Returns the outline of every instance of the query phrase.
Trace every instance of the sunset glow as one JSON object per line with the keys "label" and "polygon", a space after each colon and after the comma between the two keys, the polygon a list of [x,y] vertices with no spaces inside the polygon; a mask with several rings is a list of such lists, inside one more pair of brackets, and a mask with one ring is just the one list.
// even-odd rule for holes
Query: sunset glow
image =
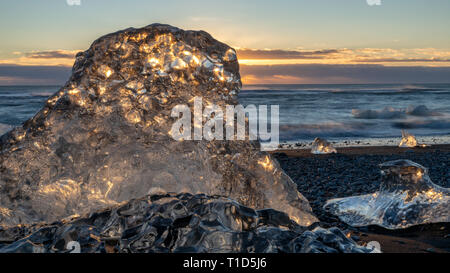
{"label": "sunset glow", "polygon": [[[223,9],[209,9],[207,1],[199,0],[189,4],[179,0],[175,5],[163,5],[156,1],[130,1],[126,6],[110,1],[82,1],[80,6],[69,6],[63,0],[52,2],[23,1],[29,6],[24,11],[18,1],[2,1],[0,12],[1,34],[4,39],[0,46],[0,85],[28,83],[35,81],[27,78],[27,67],[54,67],[65,74],[73,64],[77,52],[86,50],[97,36],[132,26],[138,27],[156,22],[166,23],[186,29],[202,29],[235,48],[242,68],[241,75],[244,84],[267,83],[315,83],[342,82],[355,83],[372,81],[358,76],[350,78],[338,71],[327,77],[317,75],[304,75],[301,68],[294,71],[294,66],[312,66],[323,65],[330,69],[336,66],[375,67],[381,71],[383,67],[405,71],[431,69],[434,77],[423,79],[412,77],[401,79],[405,81],[430,81],[447,82],[449,77],[442,78],[450,69],[450,39],[448,34],[450,2],[446,1],[429,1],[413,0],[385,1],[381,6],[370,6],[363,0],[355,0],[342,2],[332,1],[293,1],[285,0],[278,3],[267,1],[232,1],[233,13]],[[373,74],[372,78],[384,83],[392,80]],[[11,66],[15,71],[24,70],[21,76],[8,71]],[[63,83],[63,78],[56,78],[48,83]],[[91,21],[96,21],[96,27],[92,28]],[[408,16],[420,13],[420,17]],[[40,22],[39,27],[35,25],[36,20]],[[61,19],[55,18],[56,13]]]}

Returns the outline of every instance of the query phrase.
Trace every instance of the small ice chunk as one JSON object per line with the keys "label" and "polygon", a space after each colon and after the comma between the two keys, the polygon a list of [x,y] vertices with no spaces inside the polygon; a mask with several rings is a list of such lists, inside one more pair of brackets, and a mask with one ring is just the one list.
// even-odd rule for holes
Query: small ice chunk
{"label": "small ice chunk", "polygon": [[415,225],[443,222],[450,222],[450,189],[441,187],[433,183],[428,175],[428,170],[424,167],[416,163],[409,160],[395,160],[380,165],[382,176],[382,182],[379,191],[371,194],[328,200],[323,209],[339,217],[340,220],[352,226],[358,227],[372,225],[377,225],[389,229],[397,229],[406,228]]}
{"label": "small ice chunk", "polygon": [[402,130],[402,137],[399,147],[406,148],[422,147],[426,147],[429,145],[423,144],[419,144],[414,135],[411,134],[404,130]]}
{"label": "small ice chunk", "polygon": [[324,139],[318,138],[316,138],[313,143],[312,146],[311,153],[314,154],[326,154],[337,153],[337,151],[329,142]]}

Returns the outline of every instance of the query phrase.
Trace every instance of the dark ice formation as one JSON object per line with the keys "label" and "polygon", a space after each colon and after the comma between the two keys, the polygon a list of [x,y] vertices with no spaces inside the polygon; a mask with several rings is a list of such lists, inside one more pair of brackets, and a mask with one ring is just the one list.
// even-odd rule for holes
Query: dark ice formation
{"label": "dark ice formation", "polygon": [[319,138],[316,138],[313,143],[312,146],[311,153],[314,154],[326,154],[337,153],[337,151],[327,140]]}
{"label": "dark ice formation", "polygon": [[228,198],[186,194],[165,194],[148,196],[131,201],[125,204],[94,213],[87,217],[60,221],[47,225],[21,226],[0,230],[0,241],[7,243],[0,244],[0,253],[23,252],[53,253],[57,252],[110,253],[177,253],[181,252],[196,253],[203,252],[226,253],[271,253],[282,252],[311,253],[346,253],[350,252],[369,253],[370,249],[357,245],[354,241],[348,238],[338,228],[325,229],[318,227],[311,230],[300,226],[285,213],[271,209],[256,210],[243,206]]}
{"label": "dark ice formation", "polygon": [[[171,117],[171,111],[176,105],[185,104],[192,110],[194,97],[201,97],[204,104],[235,105],[241,85],[236,51],[202,31],[186,31],[166,25],[155,24],[139,29],[131,28],[104,36],[95,41],[88,50],[77,54],[71,77],[59,91],[49,98],[45,106],[32,118],[0,138],[0,225],[9,226],[57,221],[75,215],[81,215],[121,204],[147,195],[166,192],[218,195],[232,198],[241,204],[255,209],[272,208],[286,213],[301,226],[308,226],[317,221],[307,201],[297,190],[295,185],[270,155],[260,151],[258,141],[224,141],[220,140],[176,141],[171,137],[171,128],[176,119]],[[177,248],[181,248],[188,243],[178,242]],[[220,232],[210,236],[229,236]],[[86,239],[95,248],[96,242]]]}
{"label": "dark ice formation", "polygon": [[432,223],[446,222],[450,222],[450,189],[441,187],[433,183],[428,175],[428,170],[424,167],[418,164],[408,160],[398,160],[389,162],[380,165],[383,177],[379,191],[372,194],[343,198],[329,200],[324,207],[328,211],[337,216],[344,222],[352,226],[360,226],[377,225],[389,229],[401,229],[416,225]]}

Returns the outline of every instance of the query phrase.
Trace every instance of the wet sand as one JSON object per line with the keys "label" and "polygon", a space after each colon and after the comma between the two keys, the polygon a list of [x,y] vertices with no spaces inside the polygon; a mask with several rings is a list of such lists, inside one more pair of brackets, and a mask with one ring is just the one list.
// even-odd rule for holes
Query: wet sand
{"label": "wet sand", "polygon": [[435,184],[450,188],[450,145],[434,145],[426,148],[402,148],[390,146],[351,147],[337,148],[338,154],[324,155],[312,155],[309,149],[300,149],[278,150],[272,153],[278,160],[281,166],[297,185],[300,192],[309,200],[314,212],[322,222],[318,224],[324,227],[337,226],[345,230],[348,235],[361,244],[373,241],[379,241],[383,252],[390,253],[420,253],[445,252],[450,253],[450,223],[442,223],[417,226],[402,230],[389,230],[374,226],[359,228],[354,228],[343,223],[336,217],[325,212],[322,208],[326,201],[333,198],[344,197],[372,193],[378,190],[381,181],[381,177],[378,165],[384,162],[400,159],[408,159],[418,163],[428,168],[430,177]]}

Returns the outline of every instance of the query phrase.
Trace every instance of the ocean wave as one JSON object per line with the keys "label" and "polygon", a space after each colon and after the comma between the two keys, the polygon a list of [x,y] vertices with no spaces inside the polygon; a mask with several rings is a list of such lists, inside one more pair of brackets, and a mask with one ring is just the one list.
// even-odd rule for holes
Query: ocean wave
{"label": "ocean wave", "polygon": [[279,87],[275,88],[265,87],[247,87],[241,90],[241,94],[242,93],[254,94],[252,93],[260,94],[264,92],[271,93],[287,93],[291,95],[296,93],[301,94],[318,94],[322,93],[327,94],[342,94],[377,95],[381,96],[390,95],[419,94],[421,93],[434,94],[450,94],[450,88],[443,88],[403,86],[391,86],[369,87],[365,87],[357,88],[353,87],[343,88],[332,87],[328,88],[315,88],[293,87],[285,86],[287,87]]}
{"label": "ocean wave", "polygon": [[406,92],[429,91],[438,91],[443,89],[437,88],[433,88],[424,86],[414,85],[404,85],[398,90],[401,92]]}
{"label": "ocean wave", "polygon": [[285,140],[298,139],[313,139],[317,137],[327,137],[331,136],[336,137],[358,137],[367,136],[368,129],[375,124],[369,123],[365,123],[355,122],[345,123],[335,122],[337,123],[329,122],[331,123],[309,124],[296,124],[280,125],[280,137]]}
{"label": "ocean wave", "polygon": [[352,109],[352,114],[354,118],[361,119],[397,119],[404,118],[408,115],[414,116],[425,117],[441,116],[442,114],[438,112],[431,110],[424,105],[417,106],[410,106],[405,109],[396,109],[392,107],[386,107],[381,110],[368,110]]}
{"label": "ocean wave", "polygon": [[56,92],[33,92],[32,91],[31,96],[36,97],[48,97],[54,94]]}
{"label": "ocean wave", "polygon": [[412,120],[397,122],[392,123],[392,127],[394,128],[403,129],[433,129],[442,130],[449,129],[450,131],[450,120],[442,120],[433,119],[431,120]]}
{"label": "ocean wave", "polygon": [[368,110],[352,109],[352,114],[355,118],[360,119],[394,119],[404,117],[405,113],[403,111],[397,110],[391,107],[386,107],[382,110]]}

